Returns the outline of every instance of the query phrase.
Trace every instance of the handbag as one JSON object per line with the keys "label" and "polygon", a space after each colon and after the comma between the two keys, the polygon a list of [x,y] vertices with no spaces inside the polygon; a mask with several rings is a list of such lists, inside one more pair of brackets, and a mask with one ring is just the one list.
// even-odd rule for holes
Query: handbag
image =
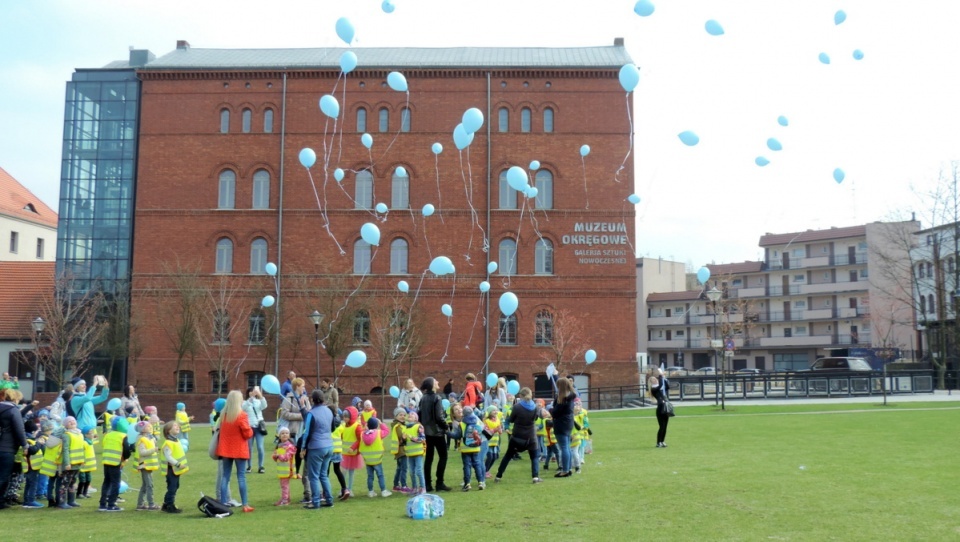
{"label": "handbag", "polygon": [[667,399],[664,399],[661,405],[661,409],[660,413],[667,415],[669,417],[674,417],[675,413],[673,404]]}
{"label": "handbag", "polygon": [[214,432],[211,438],[210,443],[208,449],[209,457],[214,460],[218,460],[220,459],[217,453],[219,442],[219,433],[220,431],[218,427]]}
{"label": "handbag", "polygon": [[256,426],[256,429],[259,434],[265,436],[268,434],[267,428],[264,420],[261,419]]}

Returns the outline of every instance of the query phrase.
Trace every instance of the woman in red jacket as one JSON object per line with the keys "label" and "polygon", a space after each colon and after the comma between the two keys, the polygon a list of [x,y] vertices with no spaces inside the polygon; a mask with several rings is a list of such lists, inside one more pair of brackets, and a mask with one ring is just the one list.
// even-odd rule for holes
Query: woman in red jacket
{"label": "woman in red jacket", "polygon": [[248,497],[246,481],[246,465],[250,457],[248,441],[253,437],[253,430],[249,423],[248,416],[242,409],[243,397],[240,391],[234,390],[228,394],[221,416],[219,442],[217,448],[217,454],[223,463],[223,476],[221,480],[220,494],[227,495],[232,466],[236,465],[237,476],[241,499],[244,512],[251,512],[255,509],[248,505]]}

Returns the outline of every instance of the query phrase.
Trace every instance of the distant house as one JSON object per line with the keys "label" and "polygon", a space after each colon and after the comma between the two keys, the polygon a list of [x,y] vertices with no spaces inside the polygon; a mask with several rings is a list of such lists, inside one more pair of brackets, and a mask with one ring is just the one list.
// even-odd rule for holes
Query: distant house
{"label": "distant house", "polygon": [[3,169],[0,167],[0,241],[8,241],[0,245],[0,261],[21,261],[25,262],[48,261],[55,261],[58,215],[29,190]]}

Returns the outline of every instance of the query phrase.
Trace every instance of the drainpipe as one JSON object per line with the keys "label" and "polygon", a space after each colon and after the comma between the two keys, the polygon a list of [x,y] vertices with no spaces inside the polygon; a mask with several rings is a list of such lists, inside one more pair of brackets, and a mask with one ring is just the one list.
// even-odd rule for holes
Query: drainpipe
{"label": "drainpipe", "polygon": [[280,291],[280,282],[282,275],[282,255],[283,221],[282,217],[283,209],[283,191],[285,175],[285,138],[286,132],[285,127],[287,80],[287,73],[283,72],[281,111],[280,154],[279,181],[278,217],[277,252],[277,274],[276,278],[277,294],[275,306],[274,353],[275,359],[274,376],[279,375],[279,359],[280,347],[279,343],[280,333],[281,300]]}

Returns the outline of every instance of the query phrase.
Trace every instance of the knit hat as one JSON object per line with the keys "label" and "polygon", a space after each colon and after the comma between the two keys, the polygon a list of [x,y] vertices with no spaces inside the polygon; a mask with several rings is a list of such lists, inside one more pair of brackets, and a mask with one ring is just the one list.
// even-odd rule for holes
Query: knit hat
{"label": "knit hat", "polygon": [[373,408],[372,402],[369,400],[367,400],[363,402],[363,408],[365,409],[369,409]]}
{"label": "knit hat", "polygon": [[474,411],[474,408],[470,406],[464,406],[462,410],[463,412],[464,417],[469,416],[467,415],[472,415]]}
{"label": "knit hat", "polygon": [[412,412],[407,414],[407,422],[410,423],[417,423],[419,420],[418,416],[416,412]]}
{"label": "knit hat", "polygon": [[76,423],[77,421],[75,417],[71,416],[68,416],[63,419],[63,425],[65,425],[70,422]]}
{"label": "knit hat", "polygon": [[44,432],[51,432],[55,429],[55,424],[50,420],[46,420],[40,424],[41,431]]}
{"label": "knit hat", "polygon": [[180,411],[185,410],[185,403],[181,402],[178,402],[176,405],[176,410]]}
{"label": "knit hat", "polygon": [[77,377],[73,377],[70,382],[73,387],[76,388],[80,382],[85,384],[85,381],[81,378]]}
{"label": "knit hat", "polygon": [[224,398],[219,398],[213,402],[213,407],[216,412],[221,412],[225,405],[226,401]]}
{"label": "knit hat", "polygon": [[50,414],[49,410],[44,408],[45,409],[40,409],[37,413],[37,417],[45,417],[49,418]]}
{"label": "knit hat", "polygon": [[151,428],[149,423],[144,421],[141,421],[136,424],[136,429],[138,433],[149,433]]}
{"label": "knit hat", "polygon": [[448,394],[448,397],[451,402],[453,402],[456,400],[457,396],[457,394],[451,392],[451,393]]}
{"label": "knit hat", "polygon": [[371,430],[375,430],[379,428],[380,423],[378,419],[376,417],[372,417],[368,420],[367,424],[367,428]]}
{"label": "knit hat", "polygon": [[157,407],[155,406],[147,406],[144,408],[144,412],[149,415],[152,415],[157,414]]}
{"label": "knit hat", "polygon": [[28,419],[24,421],[24,429],[26,433],[31,434],[36,432],[38,426],[36,422],[32,419]]}
{"label": "knit hat", "polygon": [[89,433],[91,431],[95,430],[95,426],[84,425],[86,426],[84,426],[80,428],[81,434],[85,435]]}
{"label": "knit hat", "polygon": [[397,407],[393,412],[394,418],[400,417],[399,416],[407,413],[406,409],[401,407]]}
{"label": "knit hat", "polygon": [[111,429],[115,431],[118,430],[118,425],[119,423],[122,418],[118,416],[115,416],[110,419]]}

